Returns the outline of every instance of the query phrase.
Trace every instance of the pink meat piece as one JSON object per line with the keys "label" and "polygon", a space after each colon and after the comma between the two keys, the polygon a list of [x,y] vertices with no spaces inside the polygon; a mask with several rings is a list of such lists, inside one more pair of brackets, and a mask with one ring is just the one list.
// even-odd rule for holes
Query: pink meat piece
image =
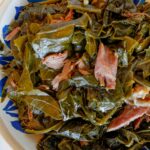
{"label": "pink meat piece", "polygon": [[76,62],[77,68],[78,66],[78,71],[83,75],[89,75],[90,74],[87,68],[87,67],[82,59],[80,59]]}
{"label": "pink meat piece", "polygon": [[150,107],[149,109],[146,114],[146,115],[150,117]]}
{"label": "pink meat piece", "polygon": [[145,116],[143,116],[139,118],[134,121],[134,128],[135,130],[138,129],[145,118]]}
{"label": "pink meat piece", "polygon": [[8,41],[12,40],[17,34],[20,30],[20,27],[18,27],[14,28],[6,37],[5,40]]}
{"label": "pink meat piece", "polygon": [[69,79],[71,76],[71,74],[74,68],[75,68],[75,64],[70,61],[71,60],[66,60],[66,61],[63,68],[62,72],[55,77],[52,81],[53,90],[56,90],[57,92],[60,83],[61,81]]}
{"label": "pink meat piece", "polygon": [[150,107],[136,107],[128,105],[129,106],[126,106],[124,110],[118,117],[113,120],[112,121],[109,125],[107,130],[108,132],[117,130],[123,127],[128,125],[133,121],[141,117],[148,112],[149,108]]}
{"label": "pink meat piece", "polygon": [[96,79],[100,81],[101,86],[106,86],[107,89],[115,89],[116,83],[116,78],[118,62],[118,58],[117,54],[112,52],[109,48],[103,45],[103,43],[101,43],[99,47],[98,55],[97,55],[95,67],[94,72]]}
{"label": "pink meat piece", "polygon": [[146,118],[145,118],[147,123],[149,123],[150,121],[150,116],[146,116]]}
{"label": "pink meat piece", "polygon": [[135,102],[136,107],[137,106],[146,107],[150,107],[150,97],[146,97],[143,99],[136,99],[134,100]]}
{"label": "pink meat piece", "polygon": [[144,116],[141,117],[135,120],[134,124],[134,128],[135,130],[138,129],[143,121],[146,120],[146,122],[150,122],[150,107],[149,109]]}
{"label": "pink meat piece", "polygon": [[48,67],[54,69],[61,69],[63,67],[65,59],[67,58],[68,54],[68,52],[66,51],[63,53],[51,54],[45,57],[42,62],[44,64]]}

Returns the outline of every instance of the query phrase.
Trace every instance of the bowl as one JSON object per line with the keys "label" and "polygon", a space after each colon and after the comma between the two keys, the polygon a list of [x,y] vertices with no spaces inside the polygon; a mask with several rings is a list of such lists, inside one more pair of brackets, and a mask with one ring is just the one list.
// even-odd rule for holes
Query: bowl
{"label": "bowl", "polygon": [[[6,140],[11,147],[16,150],[20,150],[24,149],[29,150],[36,150],[36,146],[38,141],[41,137],[41,136],[30,135],[25,133],[24,132],[19,122],[18,117],[17,107],[15,105],[10,99],[6,99],[1,105],[0,103],[0,131],[2,135]],[[20,12],[25,5],[32,2],[38,2],[43,0],[0,0],[0,39],[5,43],[5,47],[4,56],[0,55],[0,67],[8,63],[13,59],[12,56],[10,56],[4,57],[5,53],[7,53],[9,48],[9,42],[5,41],[4,39],[8,32],[8,30],[9,24],[13,21],[11,20],[17,19]],[[3,87],[7,79],[7,78],[3,72],[1,70],[0,75],[0,95],[1,97]],[[137,5],[144,2],[144,0],[134,0],[134,3]]]}

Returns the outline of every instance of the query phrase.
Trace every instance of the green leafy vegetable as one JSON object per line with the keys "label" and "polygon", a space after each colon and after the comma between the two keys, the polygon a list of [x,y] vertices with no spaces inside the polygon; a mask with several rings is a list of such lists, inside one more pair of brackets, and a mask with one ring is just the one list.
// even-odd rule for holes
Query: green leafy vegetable
{"label": "green leafy vegetable", "polygon": [[[44,135],[37,147],[38,150],[139,150],[143,148],[148,149],[150,146],[149,114],[150,84],[150,19],[150,5],[147,1],[142,4],[135,5],[132,0],[47,0],[41,2],[31,3],[24,7],[20,13],[18,18],[10,24],[9,32],[5,40],[10,40],[11,51],[8,52],[15,58],[12,62],[7,61],[8,58],[1,58],[0,63],[7,65],[1,66],[0,74],[9,77],[1,93],[1,102],[8,98],[14,101],[18,109],[19,120],[25,132],[32,134],[40,134]],[[6,53],[3,49],[3,45],[0,41],[0,54],[4,55]],[[128,109],[126,109],[131,107],[136,109],[136,114]],[[113,118],[126,114],[118,121]],[[113,130],[109,130],[111,125]],[[122,114],[123,111],[127,112]]]}
{"label": "green leafy vegetable", "polygon": [[0,51],[3,51],[4,46],[1,40],[0,42]]}
{"label": "green leafy vegetable", "polygon": [[26,90],[24,91],[29,91],[33,89],[33,83],[32,83],[30,74],[28,69],[27,66],[25,66],[20,78],[18,82],[18,90],[24,90],[22,91]]}
{"label": "green leafy vegetable", "polygon": [[36,95],[20,95],[16,96],[11,95],[11,98],[15,100],[16,101],[20,101],[24,102],[28,105],[32,106],[32,107],[37,109],[43,112],[47,115],[53,118],[53,119],[60,120],[62,119],[61,115],[61,111],[57,102],[54,98],[49,95],[38,95],[34,94]]}
{"label": "green leafy vegetable", "polygon": [[64,27],[63,26],[60,30],[60,28],[57,30],[53,30],[53,32],[39,32],[35,38],[32,43],[32,46],[35,51],[39,56],[41,58],[45,56],[50,53],[55,53],[62,52],[64,50],[68,50],[68,51],[70,50],[69,45],[71,44],[69,44],[73,34],[74,28],[74,26],[72,25],[68,25]]}

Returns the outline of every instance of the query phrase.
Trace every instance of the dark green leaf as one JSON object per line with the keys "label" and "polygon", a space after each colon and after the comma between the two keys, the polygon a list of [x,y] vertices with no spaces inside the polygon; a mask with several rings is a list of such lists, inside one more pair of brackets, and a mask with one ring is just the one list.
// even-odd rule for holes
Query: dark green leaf
{"label": "dark green leaf", "polygon": [[23,57],[24,53],[25,44],[27,40],[27,36],[25,35],[23,36],[21,36],[14,40],[14,45],[16,46],[19,53],[20,59]]}
{"label": "dark green leaf", "polygon": [[134,142],[134,141],[140,143],[141,138],[139,136],[132,132],[128,130],[122,129],[121,131],[122,137],[121,135],[118,139],[119,142],[123,144],[127,147],[129,147],[133,146]]}
{"label": "dark green leaf", "polygon": [[124,36],[124,46],[127,51],[128,54],[131,55],[132,55],[132,54],[134,50],[138,45],[138,42],[134,39],[130,37],[126,36],[125,38]]}
{"label": "dark green leaf", "polygon": [[26,65],[25,64],[24,69],[18,82],[18,90],[23,91],[29,91],[33,89],[33,82],[32,84],[30,73]]}
{"label": "dark green leaf", "polygon": [[45,32],[39,32],[36,36],[32,43],[32,46],[34,50],[39,56],[41,58],[42,58],[48,54],[51,53],[55,53],[60,52],[64,50],[70,50],[69,46],[71,42],[72,37],[74,30],[74,26],[72,25],[68,25],[63,27],[56,30],[52,30]]}
{"label": "dark green leaf", "polygon": [[41,80],[45,81],[48,80],[48,81],[52,81],[52,80],[57,74],[57,72],[55,70],[48,68],[44,66],[43,65],[40,69],[40,76]]}
{"label": "dark green leaf", "polygon": [[86,36],[86,44],[85,48],[90,57],[93,58],[96,56],[98,48],[97,45],[96,39],[95,39],[92,37],[88,36],[88,33]]}
{"label": "dark green leaf", "polygon": [[28,133],[33,134],[42,134],[47,133],[53,131],[57,131],[62,127],[64,123],[63,122],[59,122],[55,124],[55,125],[43,130],[32,130],[28,129],[24,130]]}
{"label": "dark green leaf", "polygon": [[49,95],[48,95],[45,93],[38,90],[31,90],[30,92],[22,91],[18,93],[13,93],[15,92],[10,93],[10,98],[11,98],[16,101],[20,101],[26,103],[28,105],[41,111],[46,115],[51,117],[56,120],[60,120],[62,119],[61,112],[58,102],[52,97]]}
{"label": "dark green leaf", "polygon": [[140,43],[136,49],[136,52],[141,52],[142,51],[149,46],[150,42],[150,36],[146,38],[141,42],[143,43]]}
{"label": "dark green leaf", "polygon": [[96,139],[101,135],[100,132],[102,128],[100,127],[95,126],[91,124],[84,122],[86,121],[78,120],[79,121],[74,120],[73,121],[69,121],[59,130],[60,131],[55,134],[58,135],[59,135],[71,138],[72,139],[84,141],[88,141]]}

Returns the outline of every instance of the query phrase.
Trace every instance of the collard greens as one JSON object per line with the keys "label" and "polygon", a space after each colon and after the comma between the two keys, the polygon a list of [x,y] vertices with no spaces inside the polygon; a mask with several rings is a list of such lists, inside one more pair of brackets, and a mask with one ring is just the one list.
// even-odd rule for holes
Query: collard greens
{"label": "collard greens", "polygon": [[[37,146],[37,150],[124,150],[128,149],[133,150],[147,149],[150,148],[150,94],[149,96],[150,87],[150,4],[146,3],[136,6],[132,0],[50,0],[42,2],[36,3],[31,3],[23,8],[17,20],[13,21],[9,29],[9,33],[6,38],[11,44],[11,50],[14,60],[2,68],[6,75],[8,75],[8,79],[3,89],[1,101],[8,97],[14,101],[18,108],[20,122],[25,132],[35,134],[43,134],[43,137]],[[0,42],[0,51],[3,51],[3,44]]]}

